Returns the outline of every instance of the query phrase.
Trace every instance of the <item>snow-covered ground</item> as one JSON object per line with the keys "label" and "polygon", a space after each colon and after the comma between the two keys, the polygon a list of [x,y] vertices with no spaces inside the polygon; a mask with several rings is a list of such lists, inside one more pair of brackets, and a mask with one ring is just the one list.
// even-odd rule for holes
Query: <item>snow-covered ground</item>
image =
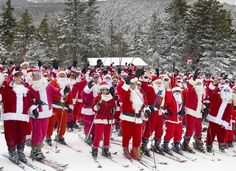
{"label": "snow-covered ground", "polygon": [[[150,168],[146,168],[138,162],[136,161],[133,163],[123,157],[122,153],[122,149],[120,145],[115,144],[111,144],[111,148],[110,150],[112,153],[116,152],[118,153],[113,155],[113,158],[117,163],[112,162],[112,161],[101,156],[101,153],[99,154],[98,159],[102,166],[102,168],[98,168],[98,164],[94,162],[91,156],[91,148],[83,142],[81,138],[79,138],[78,134],[83,135],[82,131],[78,131],[71,132],[67,132],[65,136],[67,143],[75,149],[81,150],[81,152],[78,152],[60,144],[57,146],[61,153],[55,153],[55,141],[52,148],[46,145],[43,149],[47,158],[53,160],[69,165],[66,170],[71,171],[83,170],[100,171],[138,171],[143,168],[145,170],[153,170]],[[207,171],[212,170],[217,171],[228,170],[226,171],[235,170],[235,165],[236,157],[232,157],[220,154],[216,152],[214,157],[212,154],[205,155],[198,153],[196,155],[185,153],[192,158],[196,158],[196,161],[192,161],[188,160],[187,162],[181,163],[168,159],[166,157],[156,154],[155,155],[156,163],[161,162],[167,162],[167,165],[157,164],[157,170],[162,171],[168,171],[172,170],[177,171]],[[13,164],[7,159],[0,154],[0,166],[3,166],[5,171],[13,171],[21,170],[19,167]],[[1,126],[0,143],[0,153],[2,154],[7,153],[7,149],[3,132],[2,128]],[[48,171],[55,170],[51,168],[38,162],[34,162],[29,159],[32,163]],[[113,137],[117,140],[121,140],[121,138],[117,136],[117,133],[113,133]],[[236,154],[232,151],[236,149],[236,148],[227,150],[231,155]],[[30,152],[30,148],[26,147],[25,151],[28,155]],[[153,158],[149,160],[150,166],[154,164]],[[217,144],[215,144],[215,151],[218,151]],[[121,165],[130,165],[126,168]],[[26,170],[33,170],[30,168],[26,167]],[[98,150],[101,152],[101,149]]]}

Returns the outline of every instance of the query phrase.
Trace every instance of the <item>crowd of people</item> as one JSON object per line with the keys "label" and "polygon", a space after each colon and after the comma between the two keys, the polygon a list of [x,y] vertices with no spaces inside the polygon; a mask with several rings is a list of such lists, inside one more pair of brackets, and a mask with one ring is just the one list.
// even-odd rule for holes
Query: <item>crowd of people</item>
{"label": "crowd of people", "polygon": [[[160,154],[167,153],[172,155],[172,151],[182,154],[184,150],[193,154],[197,150],[204,153],[213,151],[213,142],[217,136],[218,147],[223,153],[228,148],[233,147],[235,132],[236,108],[236,86],[224,73],[218,77],[214,77],[197,69],[192,73],[184,74],[177,70],[172,73],[160,72],[158,68],[145,67],[139,68],[131,64],[124,66],[112,66],[104,67],[99,59],[96,66],[90,66],[79,68],[76,61],[67,68],[60,68],[55,60],[52,68],[45,68],[40,61],[40,65],[32,66],[27,62],[23,62],[19,65],[0,66],[0,90],[2,106],[1,119],[4,124],[5,138],[9,153],[9,159],[16,163],[28,161],[24,153],[26,136],[30,135],[31,152],[30,156],[36,160],[45,160],[42,150],[45,141],[49,146],[53,146],[52,135],[56,129],[55,143],[67,144],[64,136],[67,129],[73,130],[77,122],[83,123],[86,143],[92,146],[92,157],[97,158],[98,150],[101,139],[103,138],[102,155],[109,158],[112,154],[109,152],[112,127],[116,128],[122,138],[123,153],[126,158],[140,160],[143,155],[151,156],[150,149]],[[202,134],[202,127],[204,118],[208,123],[207,134],[205,148]],[[149,149],[148,145],[152,138],[154,142]],[[190,141],[193,136],[193,148],[191,148]],[[132,147],[128,146],[132,138]],[[171,147],[169,141],[174,141]]]}

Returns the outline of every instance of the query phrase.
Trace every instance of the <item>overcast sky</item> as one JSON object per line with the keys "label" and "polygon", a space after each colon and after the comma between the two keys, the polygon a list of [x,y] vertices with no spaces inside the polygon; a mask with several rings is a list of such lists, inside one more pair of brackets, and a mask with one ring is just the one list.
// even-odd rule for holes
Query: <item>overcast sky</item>
{"label": "overcast sky", "polygon": [[236,5],[236,0],[218,0],[223,3],[224,2],[231,4]]}

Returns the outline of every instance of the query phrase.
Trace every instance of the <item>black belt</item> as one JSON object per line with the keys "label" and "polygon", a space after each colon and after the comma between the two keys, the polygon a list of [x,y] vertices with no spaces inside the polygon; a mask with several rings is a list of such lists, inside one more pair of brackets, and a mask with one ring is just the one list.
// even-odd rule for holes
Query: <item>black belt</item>
{"label": "black belt", "polygon": [[141,118],[141,114],[139,113],[134,113],[136,114],[132,113],[124,112],[123,115],[124,115],[137,118]]}
{"label": "black belt", "polygon": [[53,100],[52,103],[53,104],[61,106],[66,106],[67,103],[63,102],[61,102]]}
{"label": "black belt", "polygon": [[89,103],[85,103],[85,106],[90,107],[93,105]]}

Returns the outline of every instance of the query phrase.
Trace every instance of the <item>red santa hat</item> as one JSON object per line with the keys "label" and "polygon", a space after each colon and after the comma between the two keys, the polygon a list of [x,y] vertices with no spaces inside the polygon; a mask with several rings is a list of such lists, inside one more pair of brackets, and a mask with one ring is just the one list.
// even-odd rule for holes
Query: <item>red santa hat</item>
{"label": "red santa hat", "polygon": [[3,72],[4,70],[4,68],[1,64],[0,66],[0,72]]}
{"label": "red santa hat", "polygon": [[41,71],[38,69],[33,69],[32,71],[32,75],[41,75]]}
{"label": "red santa hat", "polygon": [[14,77],[23,76],[23,73],[19,70],[20,71],[15,71],[14,69],[13,74]]}
{"label": "red santa hat", "polygon": [[26,62],[22,62],[20,65],[20,67],[23,67],[24,65],[28,65],[26,66],[29,67],[29,62],[25,61]]}
{"label": "red santa hat", "polygon": [[130,80],[131,84],[132,82],[133,84],[138,82],[138,78],[136,77],[135,77]]}
{"label": "red santa hat", "polygon": [[65,71],[63,69],[59,69],[56,75],[57,78],[60,74],[64,74],[66,76],[67,75]]}
{"label": "red santa hat", "polygon": [[106,89],[110,89],[110,87],[107,82],[106,83],[105,81],[101,83],[99,88],[101,89],[99,90]]}
{"label": "red santa hat", "polygon": [[154,84],[159,84],[157,83],[162,84],[163,84],[163,83],[162,79],[161,79],[157,77],[153,77],[152,82]]}
{"label": "red santa hat", "polygon": [[104,79],[108,79],[112,80],[112,78],[110,74],[106,74],[104,77]]}

